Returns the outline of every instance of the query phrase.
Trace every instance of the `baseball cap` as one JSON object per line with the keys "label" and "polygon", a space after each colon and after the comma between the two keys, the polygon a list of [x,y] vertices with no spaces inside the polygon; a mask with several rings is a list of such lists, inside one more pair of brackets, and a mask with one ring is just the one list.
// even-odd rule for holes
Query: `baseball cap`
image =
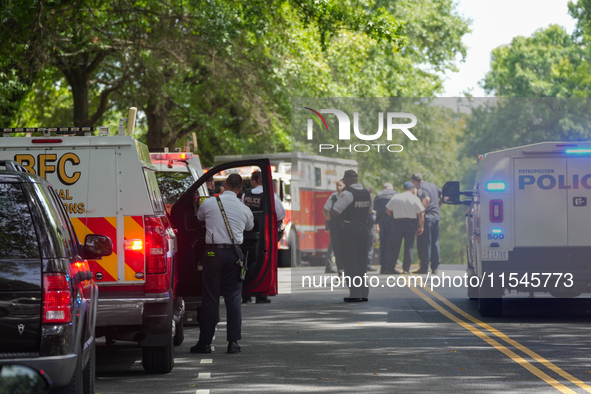
{"label": "baseball cap", "polygon": [[406,189],[409,190],[409,189],[413,189],[414,187],[414,185],[412,183],[407,181],[408,182],[405,182],[403,186],[405,190]]}
{"label": "baseball cap", "polygon": [[343,179],[349,177],[358,177],[358,174],[353,170],[346,170],[344,174]]}

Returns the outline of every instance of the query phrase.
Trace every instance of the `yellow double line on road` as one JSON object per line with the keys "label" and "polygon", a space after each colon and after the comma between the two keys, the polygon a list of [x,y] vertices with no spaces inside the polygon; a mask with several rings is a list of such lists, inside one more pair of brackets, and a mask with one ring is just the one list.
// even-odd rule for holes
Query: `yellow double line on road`
{"label": "yellow double line on road", "polygon": [[483,322],[462,310],[438,293],[427,288],[422,291],[411,285],[410,289],[435,309],[448,318],[469,331],[501,352],[530,372],[551,386],[563,393],[577,393],[550,376],[508,348],[491,337],[483,331],[464,320],[451,313],[436,302],[429,296],[431,295],[467,320],[472,322],[485,329],[498,338],[510,345],[526,354],[534,360],[570,382],[591,393],[591,387],[565,371],[533,351],[517,342],[488,324]]}

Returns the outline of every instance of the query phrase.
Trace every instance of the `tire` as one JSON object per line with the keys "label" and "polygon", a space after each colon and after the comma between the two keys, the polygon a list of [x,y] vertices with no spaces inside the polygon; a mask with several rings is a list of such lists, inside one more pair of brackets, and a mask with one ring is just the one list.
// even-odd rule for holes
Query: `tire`
{"label": "tire", "polygon": [[174,346],[179,346],[183,343],[184,339],[184,324],[183,320],[185,319],[180,319],[179,323],[176,324],[175,334],[174,339]]}
{"label": "tire", "polygon": [[171,334],[170,344],[166,346],[148,347],[142,347],[142,365],[145,371],[149,374],[164,374],[168,373],[173,369],[174,363],[174,340]]}
{"label": "tire", "polygon": [[479,299],[479,288],[477,287],[472,287],[470,284],[470,278],[468,278],[467,295],[470,300],[475,300]]}
{"label": "tire", "polygon": [[299,243],[297,237],[296,229],[292,229],[289,235],[288,242],[290,257],[290,267],[297,267],[301,266],[301,252],[299,248]]}
{"label": "tire", "polygon": [[82,358],[82,354],[79,354],[77,358],[76,367],[73,375],[68,385],[64,387],[52,390],[52,393],[57,394],[78,394],[83,392],[83,379]]}
{"label": "tire", "polygon": [[96,368],[96,341],[91,346],[89,360],[87,364],[82,373],[83,379],[83,394],[95,394]]}
{"label": "tire", "polygon": [[489,298],[479,297],[479,314],[483,317],[499,317],[502,313],[502,298],[498,297],[499,298]]}

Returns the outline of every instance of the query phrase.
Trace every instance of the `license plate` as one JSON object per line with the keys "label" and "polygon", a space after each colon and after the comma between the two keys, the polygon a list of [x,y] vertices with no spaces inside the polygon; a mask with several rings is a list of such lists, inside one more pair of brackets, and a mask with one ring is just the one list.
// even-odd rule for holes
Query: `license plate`
{"label": "license plate", "polygon": [[483,250],[482,253],[482,260],[504,261],[508,261],[508,250],[506,249],[494,249],[490,250]]}

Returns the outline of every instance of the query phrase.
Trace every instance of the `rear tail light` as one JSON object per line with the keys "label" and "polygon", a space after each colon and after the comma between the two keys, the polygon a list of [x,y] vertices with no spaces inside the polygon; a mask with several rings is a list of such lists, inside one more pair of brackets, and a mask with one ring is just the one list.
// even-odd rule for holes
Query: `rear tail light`
{"label": "rear tail light", "polygon": [[146,242],[145,249],[147,260],[147,274],[155,274],[166,273],[166,255],[168,243],[164,226],[161,219],[157,217],[145,217],[145,230]]}
{"label": "rear tail light", "polygon": [[43,275],[43,323],[67,323],[71,322],[72,315],[71,308],[71,297],[68,279],[65,274],[57,273]]}
{"label": "rear tail light", "polygon": [[494,223],[498,223],[503,221],[503,204],[502,200],[491,200],[490,203],[490,221]]}

